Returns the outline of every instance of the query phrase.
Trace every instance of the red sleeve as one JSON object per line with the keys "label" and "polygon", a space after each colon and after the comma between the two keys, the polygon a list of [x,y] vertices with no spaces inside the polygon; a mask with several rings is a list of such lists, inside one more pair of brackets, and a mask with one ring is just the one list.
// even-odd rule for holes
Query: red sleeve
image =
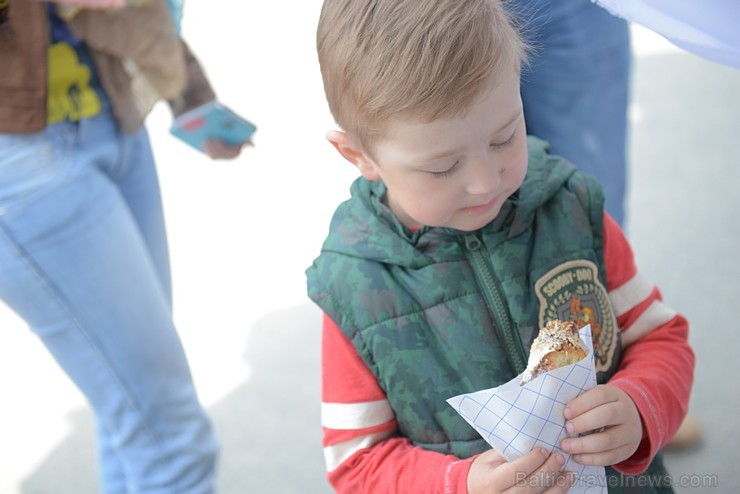
{"label": "red sleeve", "polygon": [[663,304],[659,289],[643,278],[635,265],[633,253],[622,231],[613,219],[605,214],[604,232],[605,242],[605,260],[609,293],[621,330],[623,352],[620,367],[608,383],[625,391],[635,403],[641,416],[644,429],[644,438],[634,456],[613,467],[624,474],[636,474],[644,471],[657,453],[675,433],[686,414],[692,385],[695,361],[693,352],[688,343],[688,324],[685,318]]}
{"label": "red sleeve", "polygon": [[473,459],[461,460],[453,456],[440,454],[414,446],[406,439],[397,434],[397,426],[392,409],[382,389],[349,340],[329,317],[324,316],[322,350],[322,408],[323,446],[329,481],[338,493],[378,493],[441,492],[447,494],[467,494],[467,474]]}

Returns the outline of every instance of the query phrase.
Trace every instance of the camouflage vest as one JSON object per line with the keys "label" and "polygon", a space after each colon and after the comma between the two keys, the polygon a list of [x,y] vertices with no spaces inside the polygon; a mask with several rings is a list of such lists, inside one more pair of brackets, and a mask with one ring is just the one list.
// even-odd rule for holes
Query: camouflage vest
{"label": "camouflage vest", "polygon": [[524,369],[531,343],[545,319],[573,319],[592,325],[599,383],[606,382],[619,366],[620,342],[616,319],[608,299],[603,256],[603,198],[600,186],[562,159],[547,154],[546,142],[529,138],[529,172],[518,193],[508,199],[495,221],[475,232],[425,227],[413,233],[402,225],[384,203],[385,186],[359,178],[352,186],[352,198],[338,207],[321,253],[307,271],[309,295],[349,338],[382,387],[396,415],[400,433],[419,447],[463,458],[475,455],[490,447],[444,400],[452,396],[493,387],[512,379]]}

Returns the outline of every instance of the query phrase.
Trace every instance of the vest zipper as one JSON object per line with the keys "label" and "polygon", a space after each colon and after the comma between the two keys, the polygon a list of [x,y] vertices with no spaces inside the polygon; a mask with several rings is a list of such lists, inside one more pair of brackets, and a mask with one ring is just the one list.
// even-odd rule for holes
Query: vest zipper
{"label": "vest zipper", "polygon": [[473,234],[465,235],[465,246],[469,254],[469,259],[494,323],[494,327],[500,340],[504,347],[511,368],[518,374],[524,371],[527,360],[524,348],[508,310],[499,281],[484,249],[482,240]]}

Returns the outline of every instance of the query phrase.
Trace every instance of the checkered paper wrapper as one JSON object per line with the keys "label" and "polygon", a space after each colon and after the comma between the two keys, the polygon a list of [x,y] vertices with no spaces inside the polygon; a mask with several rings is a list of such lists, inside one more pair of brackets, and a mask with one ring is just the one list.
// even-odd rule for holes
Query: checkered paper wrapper
{"label": "checkered paper wrapper", "polygon": [[590,324],[579,330],[579,335],[587,349],[587,356],[581,361],[543,374],[520,387],[521,375],[498,387],[453,397],[447,401],[487,442],[507,460],[511,461],[528,453],[536,447],[541,447],[551,453],[558,452],[566,459],[565,470],[575,473],[577,478],[569,493],[583,493],[594,494],[607,492],[604,467],[584,466],[575,462],[570,455],[562,451],[559,446],[563,438],[576,436],[566,432],[563,411],[568,402],[597,385]]}

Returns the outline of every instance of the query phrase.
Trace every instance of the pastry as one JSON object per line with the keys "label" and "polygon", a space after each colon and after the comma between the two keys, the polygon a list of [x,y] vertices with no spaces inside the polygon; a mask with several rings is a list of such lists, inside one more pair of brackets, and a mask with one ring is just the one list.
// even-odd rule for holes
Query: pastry
{"label": "pastry", "polygon": [[521,385],[525,384],[541,374],[582,360],[588,354],[579,336],[579,329],[576,323],[572,321],[563,322],[558,320],[551,320],[542,328],[532,344],[527,367],[522,378]]}

